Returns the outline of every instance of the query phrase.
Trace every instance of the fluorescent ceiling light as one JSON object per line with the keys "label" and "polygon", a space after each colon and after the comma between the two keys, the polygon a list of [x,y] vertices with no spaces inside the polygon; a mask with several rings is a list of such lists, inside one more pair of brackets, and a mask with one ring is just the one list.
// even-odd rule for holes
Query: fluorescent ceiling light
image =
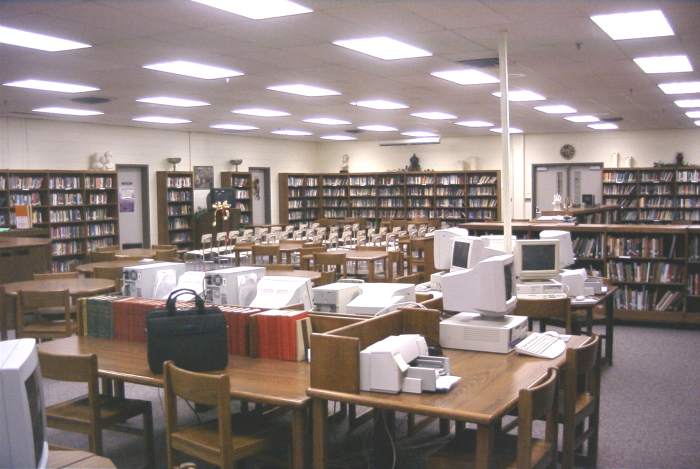
{"label": "fluorescent ceiling light", "polygon": [[411,116],[427,119],[433,120],[437,120],[456,119],[457,116],[450,114],[442,112],[433,111],[431,112],[423,112],[411,113]]}
{"label": "fluorescent ceiling light", "polygon": [[500,80],[496,77],[476,69],[463,69],[459,70],[452,70],[433,72],[430,75],[462,85],[491,84],[500,82]]}
{"label": "fluorescent ceiling light", "polygon": [[203,79],[213,79],[233,77],[243,75],[243,73],[235,70],[216,66],[207,65],[189,61],[181,60],[165,62],[144,65],[142,68]]}
{"label": "fluorescent ceiling light", "polygon": [[160,96],[162,97],[148,97],[135,100],[138,102],[170,106],[185,107],[191,107],[206,106],[210,105],[210,103],[202,101],[179,98]]}
{"label": "fluorescent ceiling light", "polygon": [[405,144],[423,144],[436,143],[440,143],[440,138],[438,137],[421,137],[417,138],[413,138],[401,140],[398,142]]}
{"label": "fluorescent ceiling light", "polygon": [[328,135],[324,136],[319,137],[322,139],[339,141],[343,141],[356,140],[356,138],[351,136],[343,135]]}
{"label": "fluorescent ceiling light", "polygon": [[176,118],[160,116],[142,116],[131,119],[134,121],[151,123],[170,124],[176,124],[189,123],[193,121],[189,120],[180,118]]}
{"label": "fluorescent ceiling light", "polygon": [[462,121],[454,123],[457,125],[473,128],[477,128],[492,127],[496,124],[487,121],[475,120],[470,120],[468,121]]}
{"label": "fluorescent ceiling light", "polygon": [[696,120],[698,121],[694,121],[694,123],[696,126],[700,126],[700,120]]}
{"label": "fluorescent ceiling light", "polygon": [[636,64],[646,73],[652,74],[659,73],[693,72],[693,68],[687,56],[685,55],[675,55],[671,56],[638,57],[633,59]]}
{"label": "fluorescent ceiling light", "polygon": [[534,109],[544,113],[551,114],[559,114],[576,113],[577,111],[576,109],[570,106],[566,105],[545,105],[543,106],[536,106]]}
{"label": "fluorescent ceiling light", "polygon": [[666,94],[679,94],[700,93],[700,81],[693,81],[691,82],[684,82],[662,83],[657,86]]}
{"label": "fluorescent ceiling light", "polygon": [[687,117],[692,118],[700,118],[700,110],[695,110],[697,111],[689,111],[685,113]]}
{"label": "fluorescent ceiling light", "polygon": [[565,119],[572,122],[581,123],[585,123],[598,122],[600,119],[595,116],[591,115],[577,115],[573,116],[568,116],[563,118]]}
{"label": "fluorescent ceiling light", "polygon": [[[519,134],[523,133],[523,130],[515,127],[510,127],[510,134]],[[495,132],[500,134],[501,132],[502,134],[502,129],[500,128],[491,128],[493,129],[489,129],[489,131]]]}
{"label": "fluorescent ceiling light", "polygon": [[700,99],[684,99],[682,100],[677,100],[673,102],[679,107],[682,108],[691,108],[700,107]]}
{"label": "fluorescent ceiling light", "polygon": [[56,114],[70,115],[77,116],[89,116],[100,115],[105,114],[100,111],[80,109],[71,108],[55,107],[44,107],[42,108],[33,109],[33,112]]}
{"label": "fluorescent ceiling light", "polygon": [[195,2],[219,9],[255,20],[309,13],[314,10],[288,0],[192,0]]}
{"label": "fluorescent ceiling light", "polygon": [[209,126],[214,129],[229,130],[244,131],[249,130],[258,130],[259,128],[251,125],[235,124],[228,124],[217,124]]}
{"label": "fluorescent ceiling light", "polygon": [[55,37],[2,26],[0,26],[0,43],[52,52],[78,49],[91,47],[91,45],[87,44]]}
{"label": "fluorescent ceiling light", "polygon": [[290,84],[286,85],[271,86],[266,89],[276,91],[298,95],[313,97],[323,96],[340,95],[338,91],[309,85],[299,84]]}
{"label": "fluorescent ceiling light", "polygon": [[244,108],[240,109],[236,109],[231,111],[232,113],[262,117],[278,117],[289,116],[290,114],[286,112],[282,111],[269,109],[259,108]]}
{"label": "fluorescent ceiling light", "polygon": [[409,106],[399,103],[381,99],[376,99],[374,100],[365,100],[353,102],[350,104],[357,106],[375,109],[384,110],[406,109]]}
{"label": "fluorescent ceiling light", "polygon": [[673,36],[674,32],[661,10],[651,10],[645,11],[599,15],[590,16],[592,20],[607,34],[614,40],[620,40],[642,38],[666,36]]}
{"label": "fluorescent ceiling light", "polygon": [[600,130],[609,130],[618,129],[617,125],[613,123],[608,123],[602,122],[604,123],[597,123],[589,124],[588,127],[593,129]]}
{"label": "fluorescent ceiling light", "polygon": [[359,126],[358,128],[362,130],[381,132],[397,131],[398,129],[390,126],[382,125],[365,125],[363,126]]}
{"label": "fluorescent ceiling light", "polygon": [[276,130],[271,132],[271,133],[280,135],[297,136],[305,136],[312,135],[312,133],[307,131],[295,130],[287,129],[284,129],[280,130]]}
{"label": "fluorescent ceiling light", "polygon": [[309,123],[324,125],[346,125],[351,124],[351,122],[344,120],[326,117],[318,117],[305,119],[302,121]]}
{"label": "fluorescent ceiling light", "polygon": [[[508,94],[508,101],[539,101],[547,99],[539,94],[529,90],[511,90]],[[501,98],[501,93],[499,92],[495,92],[491,95]]]}
{"label": "fluorescent ceiling light", "polygon": [[419,48],[385,36],[373,37],[334,41],[333,44],[386,60],[432,56],[431,52]]}
{"label": "fluorescent ceiling light", "polygon": [[438,135],[432,132],[424,131],[408,131],[406,132],[402,132],[401,135],[420,138],[421,137],[437,137]]}
{"label": "fluorescent ceiling light", "polygon": [[92,91],[98,91],[99,88],[75,84],[42,80],[34,79],[26,79],[28,80],[23,80],[5,83],[2,85],[6,86],[50,91],[54,91],[68,93],[78,93]]}

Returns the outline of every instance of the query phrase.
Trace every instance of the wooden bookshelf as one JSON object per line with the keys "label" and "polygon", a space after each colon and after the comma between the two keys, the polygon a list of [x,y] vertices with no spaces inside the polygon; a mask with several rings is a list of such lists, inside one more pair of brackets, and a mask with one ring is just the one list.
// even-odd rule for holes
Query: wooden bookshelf
{"label": "wooden bookshelf", "polygon": [[320,176],[316,175],[300,173],[279,173],[279,222],[283,224],[309,222],[321,218],[319,214],[320,200]]}
{"label": "wooden bookshelf", "polygon": [[220,173],[221,183],[221,187],[226,188],[231,188],[235,190],[234,199],[231,206],[240,210],[240,223],[244,225],[251,225],[253,218],[252,193],[253,195],[252,179],[251,174],[247,172],[232,172],[229,171]]}
{"label": "wooden bookshelf", "polygon": [[192,249],[194,232],[193,173],[186,171],[159,171],[156,174],[157,180],[158,240],[159,244],[173,244],[177,246],[179,251]]}

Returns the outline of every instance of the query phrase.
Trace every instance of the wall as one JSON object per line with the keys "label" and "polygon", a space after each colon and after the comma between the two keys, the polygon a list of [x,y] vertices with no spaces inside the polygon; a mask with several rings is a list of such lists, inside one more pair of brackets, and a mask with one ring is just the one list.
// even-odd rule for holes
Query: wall
{"label": "wall", "polygon": [[[271,167],[271,199],[272,221],[278,222],[278,173],[295,171],[312,172],[317,170],[317,144],[277,139],[254,138],[237,136],[120,126],[101,125],[36,119],[0,118],[0,168],[25,169],[88,169],[89,154],[111,150],[116,164],[148,164],[150,174],[150,229],[152,242],[157,241],[156,171],[170,169],[164,158],[175,156],[183,158],[177,170],[188,170],[195,165],[214,165],[215,185],[220,185],[219,172],[232,169],[227,160],[238,158],[245,160],[239,170],[245,170],[250,166]],[[196,191],[195,202],[202,203],[207,191]]]}

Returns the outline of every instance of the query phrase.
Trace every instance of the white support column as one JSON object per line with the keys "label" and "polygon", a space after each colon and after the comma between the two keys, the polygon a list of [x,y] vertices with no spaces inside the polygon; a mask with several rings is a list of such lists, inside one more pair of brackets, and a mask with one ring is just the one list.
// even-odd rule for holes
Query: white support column
{"label": "white support column", "polygon": [[508,36],[507,31],[500,32],[499,49],[499,59],[500,91],[501,95],[500,99],[501,137],[502,159],[501,182],[501,216],[503,221],[504,235],[504,246],[507,252],[512,251],[512,243],[511,239],[512,231],[512,212],[513,203],[511,191],[511,180],[512,160],[509,127],[510,129],[508,90],[508,57],[507,42]]}

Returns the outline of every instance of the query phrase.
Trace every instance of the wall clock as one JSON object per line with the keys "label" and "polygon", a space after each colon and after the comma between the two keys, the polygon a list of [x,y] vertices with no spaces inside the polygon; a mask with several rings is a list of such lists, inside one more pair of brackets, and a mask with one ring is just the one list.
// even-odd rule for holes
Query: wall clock
{"label": "wall clock", "polygon": [[574,156],[576,151],[574,146],[570,144],[566,144],[561,147],[560,151],[560,155],[566,160],[571,160]]}

